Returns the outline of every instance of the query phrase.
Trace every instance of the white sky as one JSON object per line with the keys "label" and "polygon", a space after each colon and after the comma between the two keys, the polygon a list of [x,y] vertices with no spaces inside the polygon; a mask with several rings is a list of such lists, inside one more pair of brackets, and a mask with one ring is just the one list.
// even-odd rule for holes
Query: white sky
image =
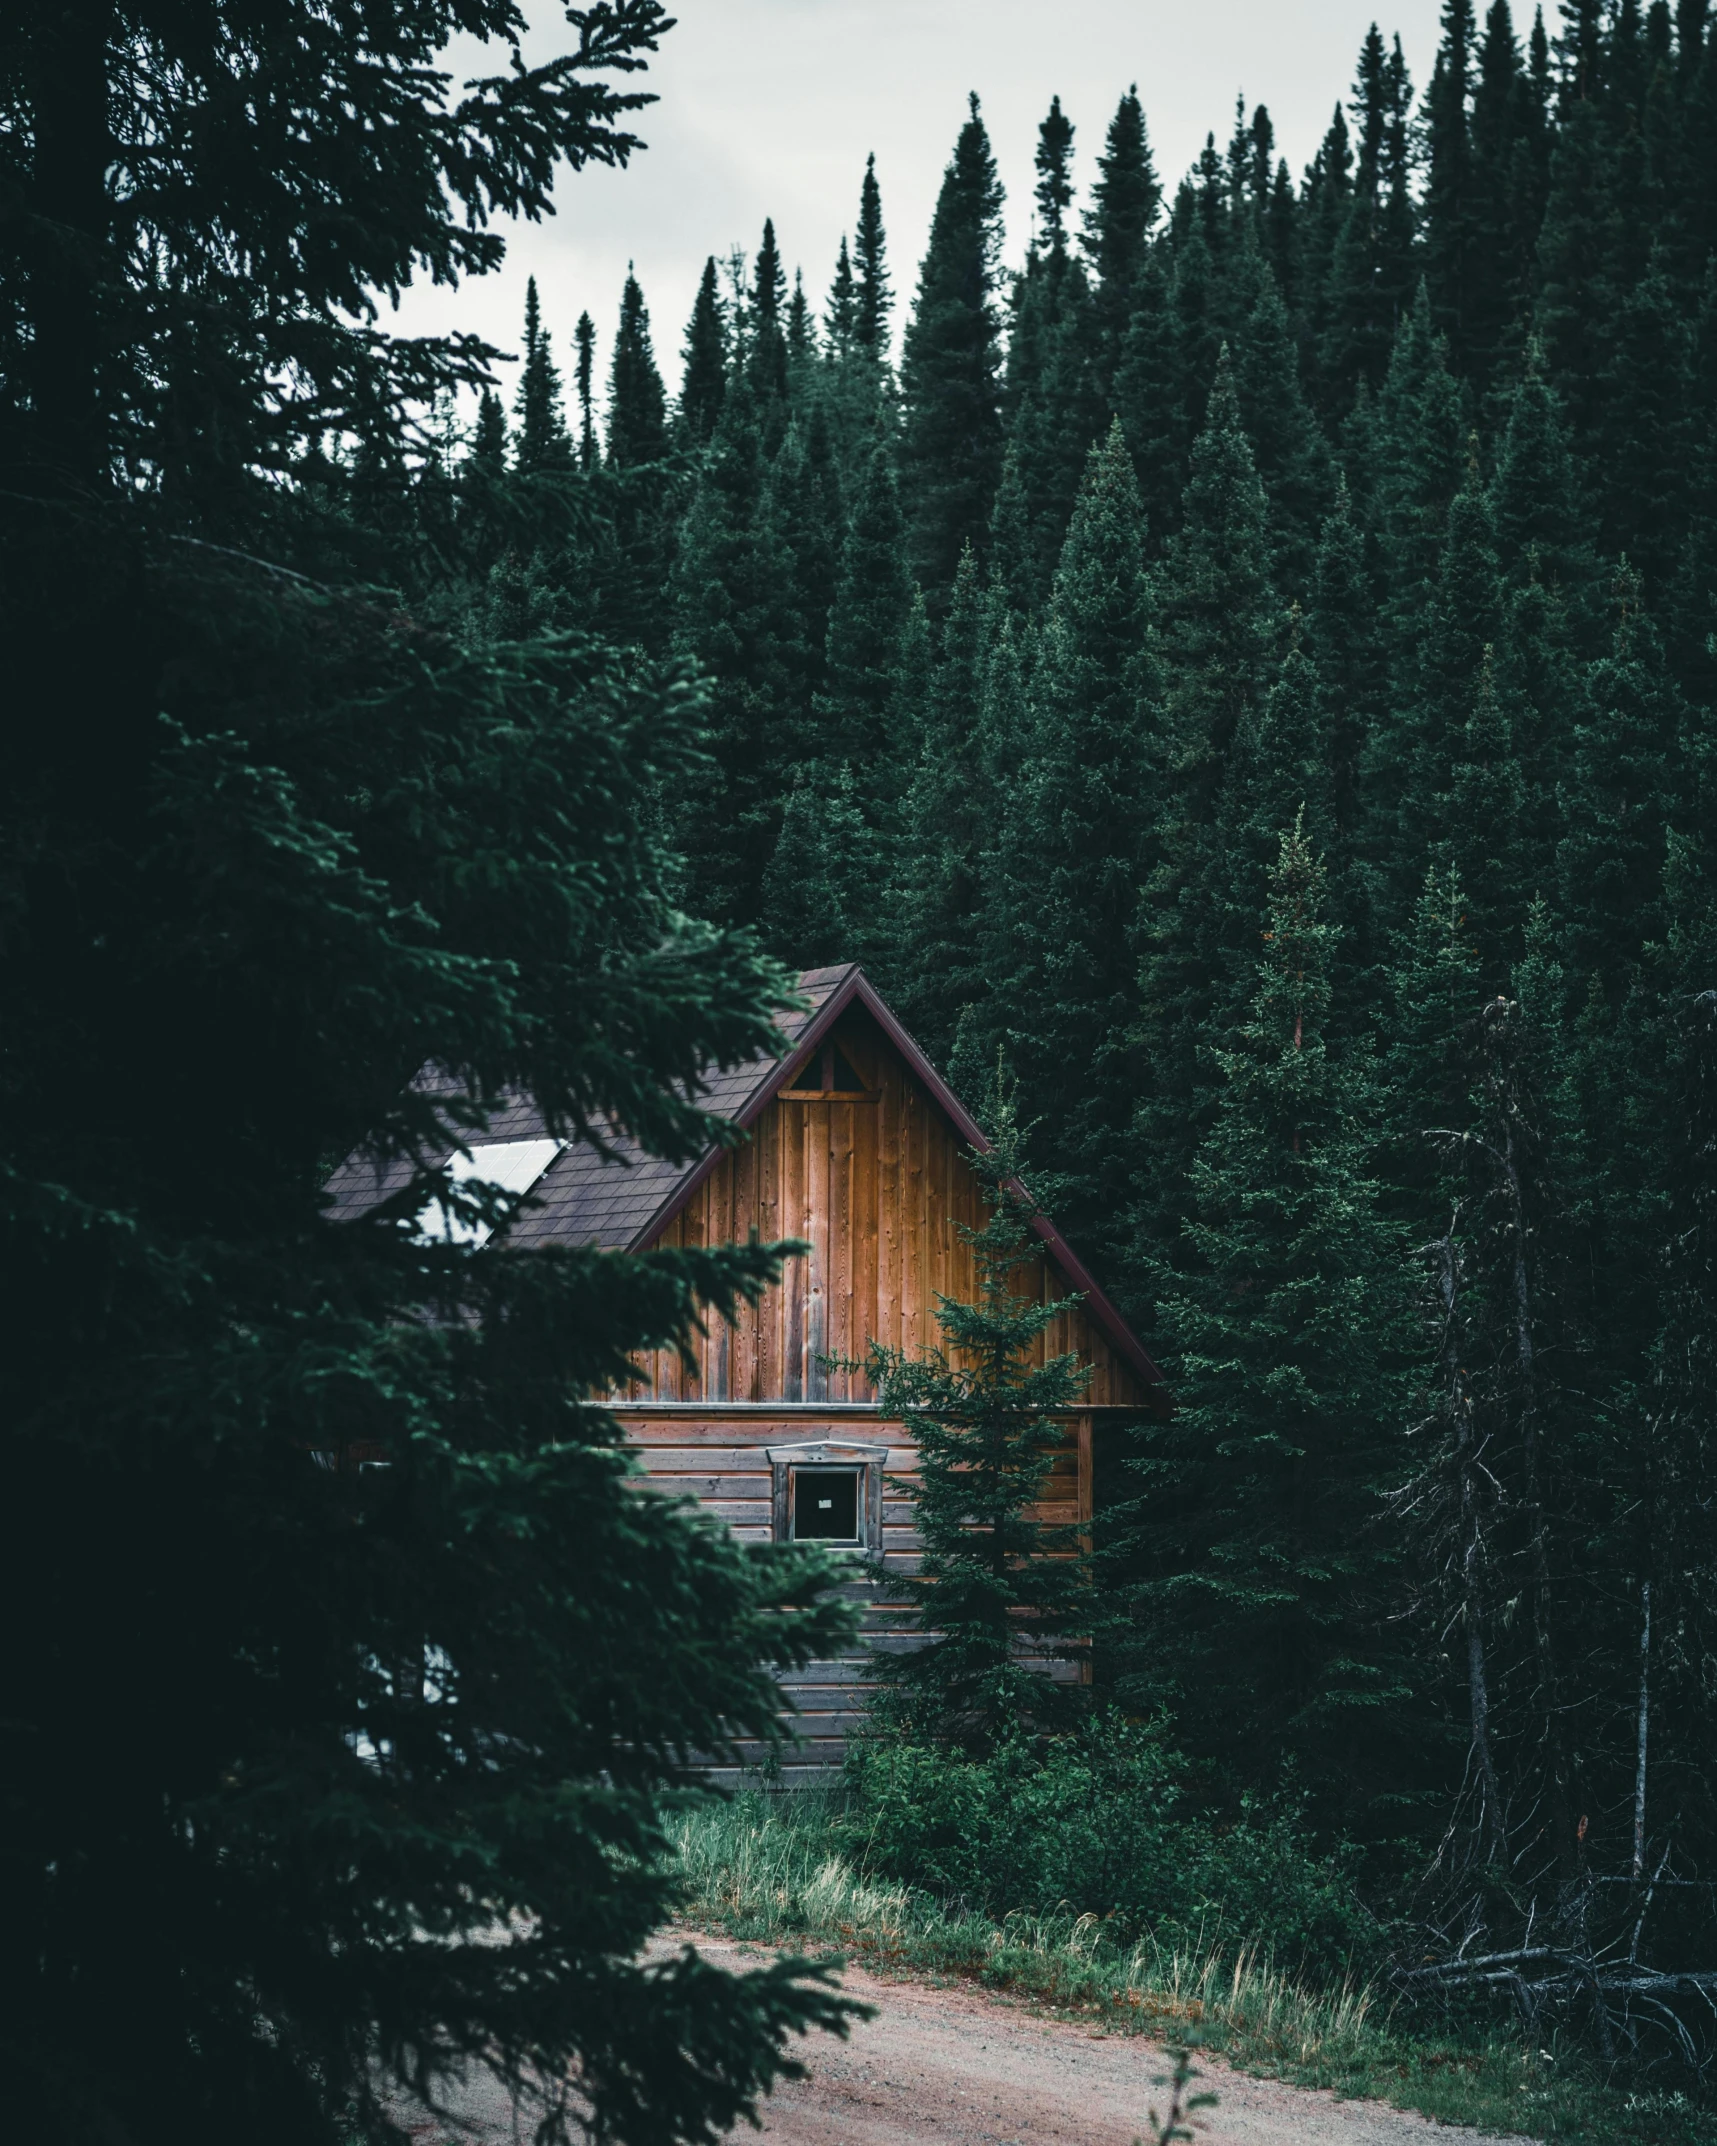
{"label": "white sky", "polygon": [[[1160,176],[1171,190],[1214,128],[1221,148],[1231,132],[1236,93],[1267,104],[1296,177],[1315,151],[1337,97],[1346,98],[1367,24],[1401,34],[1415,86],[1423,92],[1435,50],[1440,0],[1328,0],[684,0],[655,65],[638,82],[661,96],[636,125],[650,144],[623,173],[597,169],[562,178],[553,219],[513,227],[505,268],[458,291],[414,291],[394,323],[412,334],[468,328],[509,349],[519,340],[526,274],[537,274],[546,322],[564,374],[576,315],[587,308],[598,325],[600,379],[628,261],[636,262],[669,392],[678,387],[680,342],[704,259],[739,244],[754,252],[765,215],[773,215],[789,274],[798,265],[820,311],[841,234],[852,227],[867,152],[876,152],[900,325],[911,296],[937,190],[972,88],[979,92],[1007,192],[1010,259],[1022,254],[1029,234],[1036,126],[1055,92],[1077,127],[1077,176],[1083,194],[1119,95],[1137,80]],[[536,29],[528,58],[559,50],[564,18],[553,0],[525,0]],[[501,59],[476,48],[458,72],[500,72]],[[1516,29],[1531,22],[1523,0]]]}

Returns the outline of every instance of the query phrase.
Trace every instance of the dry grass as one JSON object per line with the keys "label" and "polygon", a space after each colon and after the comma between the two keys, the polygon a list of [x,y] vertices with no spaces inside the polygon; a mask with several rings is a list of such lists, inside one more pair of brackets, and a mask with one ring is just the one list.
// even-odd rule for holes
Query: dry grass
{"label": "dry grass", "polygon": [[1244,2069],[1420,2111],[1441,2121],[1580,2146],[1714,2146],[1717,2119],[1681,2095],[1627,2092],[1605,2085],[1575,2049],[1529,2047],[1510,2035],[1453,2029],[1448,2022],[1406,2012],[1367,1982],[1314,1988],[1278,1970],[1255,1944],[1214,1942],[1167,1948],[1149,1941],[1119,1945],[1096,1915],[1010,1915],[998,1920],[865,1872],[832,1844],[828,1806],[809,1794],[788,1798],[745,1797],[685,1813],[677,1829],[689,1922],[751,1940],[842,1950],[882,1973],[968,1979],[1042,2005],[1169,2041],[1191,2033]]}

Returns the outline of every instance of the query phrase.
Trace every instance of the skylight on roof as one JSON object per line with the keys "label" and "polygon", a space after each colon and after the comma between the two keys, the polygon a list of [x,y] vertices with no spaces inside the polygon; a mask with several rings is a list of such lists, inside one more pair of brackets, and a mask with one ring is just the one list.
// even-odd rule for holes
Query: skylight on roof
{"label": "skylight on roof", "polygon": [[[480,1181],[518,1199],[531,1190],[566,1144],[556,1137],[525,1140],[475,1145],[469,1153],[455,1154],[447,1166],[448,1179],[455,1188]],[[452,1216],[438,1200],[430,1200],[420,1212],[415,1222],[418,1236],[425,1241],[479,1247],[492,1235],[489,1226]]]}

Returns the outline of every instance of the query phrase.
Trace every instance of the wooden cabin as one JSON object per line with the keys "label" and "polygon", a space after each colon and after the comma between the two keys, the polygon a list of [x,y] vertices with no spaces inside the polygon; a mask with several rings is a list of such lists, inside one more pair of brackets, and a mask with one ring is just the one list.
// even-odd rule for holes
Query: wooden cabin
{"label": "wooden cabin", "polygon": [[[549,1140],[535,1107],[522,1101],[494,1114],[471,1169],[531,1196],[508,1228],[509,1243],[599,1245],[617,1250],[793,1238],[811,1247],[736,1325],[714,1320],[689,1370],[674,1351],[655,1354],[613,1405],[652,1485],[696,1500],[746,1540],[812,1539],[904,1572],[916,1555],[911,1484],[917,1461],[908,1426],[883,1416],[862,1373],[827,1369],[828,1359],[863,1360],[873,1339],[915,1354],[938,1343],[937,1299],[975,1294],[975,1261],[959,1230],[985,1217],[967,1150],[985,1145],[979,1129],[855,964],[806,972],[799,984],[809,1008],[784,1020],[788,1051],[714,1077],[708,1104],[748,1135],[688,1166],[665,1164],[620,1137],[612,1155]],[[1094,1514],[1096,1428],[1104,1418],[1167,1411],[1162,1375],[1051,1222],[1038,1219],[1041,1250],[1032,1284],[1047,1299],[1082,1297],[1044,1336],[1046,1353],[1076,1352],[1093,1367],[1086,1409],[1070,1419],[1043,1518],[1065,1524]],[[837,1763],[873,1687],[874,1652],[910,1644],[885,1580],[853,1584],[866,1603],[866,1635],[846,1660],[815,1664],[787,1680],[799,1713],[789,1775],[809,1776]],[[371,1205],[385,1188],[356,1157],[330,1183],[337,1213]]]}

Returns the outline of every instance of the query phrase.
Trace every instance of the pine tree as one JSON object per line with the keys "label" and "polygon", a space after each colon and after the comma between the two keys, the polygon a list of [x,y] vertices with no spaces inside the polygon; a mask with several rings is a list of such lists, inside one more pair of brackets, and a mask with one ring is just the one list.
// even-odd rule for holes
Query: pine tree
{"label": "pine tree", "polygon": [[902,470],[912,566],[935,615],[944,610],[963,549],[970,544],[982,557],[1003,457],[998,316],[995,301],[1003,195],[976,96],[944,177],[904,349]]}
{"label": "pine tree", "polygon": [[819,763],[799,772],[785,804],[777,846],[763,876],[759,923],[764,945],[795,970],[868,959],[875,928],[875,892],[882,872],[877,838],[862,811],[851,767],[843,761],[832,766]]}
{"label": "pine tree", "polygon": [[505,413],[499,396],[491,389],[485,389],[480,396],[477,422],[473,432],[470,460],[492,477],[505,470],[508,437]]}
{"label": "pine tree", "polygon": [[1220,892],[1226,869],[1217,823],[1217,804],[1236,733],[1258,721],[1275,673],[1277,613],[1270,581],[1267,513],[1225,358],[1211,397],[1208,421],[1196,447],[1180,528],[1156,579],[1167,740],[1155,812],[1156,839],[1139,911],[1141,1016],[1136,1026],[1142,1059],[1135,1114],[1137,1225],[1143,1241],[1161,1247],[1181,1210],[1185,1175],[1211,1100],[1202,1057],[1218,1038],[1216,1009],[1225,999],[1221,942],[1226,914]]}
{"label": "pine tree", "polygon": [[629,469],[659,461],[666,448],[666,400],[663,384],[654,360],[648,314],[641,289],[634,275],[629,271],[623,294],[618,330],[611,365],[607,446],[607,458],[610,468]]}
{"label": "pine tree", "polygon": [[1083,270],[1066,248],[1065,212],[1072,195],[1068,169],[1074,131],[1055,100],[1039,131],[1039,211],[1048,244],[1035,244],[1015,285],[1006,379],[1008,446],[992,522],[994,566],[1019,608],[1034,611],[1047,599],[1090,447],[1104,427],[1090,356],[1090,293]]}
{"label": "pine tree", "polygon": [[1071,172],[1075,128],[1063,111],[1057,94],[1040,126],[1034,164],[1038,179],[1033,194],[1037,209],[1037,242],[1054,257],[1067,251],[1067,214],[1074,197]]}
{"label": "pine tree", "polygon": [[713,772],[687,802],[681,834],[690,865],[692,893],[701,912],[736,922],[756,919],[762,876],[779,837],[782,771],[800,749],[777,640],[777,605],[782,576],[764,507],[766,473],[759,416],[744,378],[731,382],[709,453],[680,532],[672,585],[676,648],[697,662],[709,679],[708,730]]}
{"label": "pine tree", "polygon": [[1036,1279],[1042,1255],[1031,1226],[1034,1210],[1019,1181],[1026,1148],[1012,1086],[999,1063],[983,1114],[988,1145],[968,1154],[990,1212],[982,1229],[957,1225],[974,1258],[978,1293],[969,1301],[943,1296],[937,1309],[941,1341],[919,1358],[873,1344],[866,1369],[885,1413],[910,1417],[920,1460],[915,1519],[924,1548],[920,1570],[903,1582],[929,1640],[917,1649],[884,1657],[894,1712],[908,1732],[951,1739],[980,1752],[1015,1730],[1063,1724],[1082,1694],[1044,1673],[1053,1661],[1084,1653],[1076,1634],[1092,1610],[1087,1561],[1068,1532],[1040,1521],[1035,1511],[1089,1373],[1073,1355],[1047,1355],[1048,1330],[1077,1300],[1045,1301]]}
{"label": "pine tree", "polygon": [[1560,808],[1565,832],[1558,850],[1562,910],[1568,921],[1568,944],[1579,982],[1595,982],[1615,1008],[1621,1005],[1647,945],[1665,933],[1662,896],[1666,838],[1665,803],[1673,791],[1671,755],[1678,749],[1682,727],[1678,698],[1666,673],[1660,636],[1644,609],[1639,579],[1624,568],[1615,581],[1617,621],[1611,651],[1588,671]]}
{"label": "pine tree", "polygon": [[1172,272],[1165,262],[1165,249],[1158,247],[1147,255],[1114,383],[1113,400],[1133,455],[1151,531],[1159,543],[1177,527],[1193,432],[1188,404],[1188,370],[1185,342],[1175,304],[1179,283],[1179,261]]}
{"label": "pine tree", "polygon": [[[1119,424],[1092,455],[1055,581],[1034,682],[1031,726],[1001,862],[1009,919],[993,957],[992,975],[1008,975],[1004,993],[1025,1096],[1043,1126],[1043,1156],[1062,1187],[1056,1204],[1097,1250],[1115,1233],[1105,1187],[1132,1114],[1134,1086],[1127,1041],[1133,1006],[1132,932],[1139,880],[1146,861],[1161,747],[1153,736],[1155,691],[1147,649],[1149,620],[1142,505]],[[1076,1058],[1066,1047],[1074,1034],[1082,1040]]]}
{"label": "pine tree", "polygon": [[[1341,483],[1320,537],[1307,625],[1308,653],[1316,671],[1329,741],[1333,817],[1337,841],[1345,851],[1359,842],[1365,822],[1361,791],[1369,752],[1389,713],[1388,657],[1377,612],[1376,574],[1345,483]],[[1351,937],[1359,932],[1358,918],[1345,907],[1338,890],[1338,917]]]}
{"label": "pine tree", "polygon": [[1426,276],[1436,324],[1449,343],[1457,366],[1464,369],[1473,354],[1478,303],[1474,285],[1480,271],[1479,220],[1470,111],[1475,33],[1473,0],[1444,0],[1441,19],[1443,32],[1426,104],[1428,165],[1425,211]]}
{"label": "pine tree", "polygon": [[710,441],[719,419],[727,387],[727,331],[714,256],[707,259],[683,345],[684,371],[677,417],[678,436],[685,445],[701,445]]}
{"label": "pine tree", "polygon": [[947,1065],[960,1008],[981,993],[981,937],[985,852],[995,843],[999,806],[984,748],[984,703],[992,646],[998,623],[994,595],[983,588],[972,552],[964,553],[941,638],[940,656],[925,704],[923,745],[905,802],[899,878],[893,895],[891,980],[905,1020],[937,1064]]}
{"label": "pine tree", "polygon": [[1374,516],[1383,550],[1398,691],[1403,698],[1410,694],[1438,574],[1450,507],[1467,474],[1469,430],[1460,387],[1449,370],[1447,343],[1435,331],[1427,288],[1422,283],[1401,329],[1377,408],[1370,480]]}
{"label": "pine tree", "polygon": [[550,355],[548,335],[542,326],[536,281],[532,276],[527,282],[523,363],[516,400],[515,466],[522,472],[557,470],[571,466],[571,449],[566,430],[559,375]]}
{"label": "pine tree", "polygon": [[[26,0],[0,53],[7,197],[31,226],[64,234],[51,266],[7,283],[5,375],[0,614],[13,684],[56,717],[13,743],[0,850],[37,863],[8,893],[3,1238],[16,1323],[0,1366],[8,1491],[23,1514],[0,1568],[6,1630],[5,1911],[0,1920],[10,2123],[31,2140],[275,2146],[399,2136],[395,2086],[432,2098],[487,2070],[547,2140],[581,2126],[664,2146],[727,2132],[783,2071],[793,2030],[840,2013],[798,1970],[737,1979],[646,1950],[676,1895],[665,1807],[690,1753],[772,1730],[782,1694],[766,1670],[842,1644],[801,1554],[752,1553],[635,1489],[605,1396],[634,1359],[752,1297],[778,1269],[768,1248],[512,1256],[422,1237],[413,1220],[432,1199],[503,1224],[512,1201],[446,1168],[515,1093],[565,1137],[614,1121],[679,1163],[720,1133],[691,1102],[710,1072],[770,1047],[785,980],[745,942],[686,918],[659,809],[705,779],[697,706],[677,674],[578,634],[499,644],[467,628],[475,559],[419,549],[414,431],[446,388],[489,384],[475,337],[391,337],[373,322],[416,272],[458,282],[501,263],[495,204],[540,219],[561,166],[625,159],[656,10],[608,12],[566,51],[444,100],[455,38],[505,28],[492,8],[202,9],[74,20]],[[330,1162],[362,1142],[393,1198],[341,1221],[322,1193]],[[294,473],[331,431],[371,482],[336,499]],[[55,131],[69,111],[96,115],[94,137]],[[114,1675],[116,1638],[147,1671]],[[146,153],[146,187],[114,177]]]}
{"label": "pine tree", "polygon": [[825,311],[825,325],[830,353],[839,359],[849,356],[855,344],[858,312],[857,287],[853,272],[847,237],[843,234],[838,253],[836,269]]}
{"label": "pine tree", "polygon": [[750,288],[747,366],[753,391],[761,407],[786,398],[788,383],[788,357],[786,327],[786,282],[772,219],[766,219]]}
{"label": "pine tree", "polygon": [[1153,164],[1144,114],[1135,85],[1123,96],[1110,123],[1093,190],[1092,204],[1084,219],[1083,244],[1094,277],[1093,354],[1099,397],[1106,398],[1111,392],[1150,235],[1161,208],[1162,190]]}
{"label": "pine tree", "polygon": [[1160,1324],[1175,1367],[1176,1419],[1143,1433],[1138,1636],[1123,1687],[1133,1704],[1172,1703],[1179,1735],[1242,1782],[1268,1783],[1288,1758],[1328,1812],[1360,1816],[1365,1798],[1394,1777],[1389,1748],[1403,1670],[1389,1626],[1386,1556],[1369,1524],[1397,1461],[1412,1337],[1404,1286],[1404,1233],[1384,1216],[1370,1158],[1379,1117],[1371,1072],[1362,1054],[1333,1063],[1326,1043],[1334,930],[1324,919],[1323,869],[1298,825],[1280,841],[1250,1019],[1234,1048],[1218,1053],[1223,1085],[1216,1118],[1193,1167],[1194,1217],[1161,1288]]}
{"label": "pine tree", "polygon": [[1381,385],[1398,325],[1412,294],[1414,229],[1407,157],[1407,108],[1412,95],[1398,38],[1391,54],[1374,24],[1362,45],[1352,107],[1359,131],[1352,192],[1332,257],[1324,344],[1319,356],[1324,391],[1333,410],[1345,410],[1361,380],[1374,390]]}
{"label": "pine tree", "polygon": [[845,539],[827,635],[827,688],[816,709],[817,758],[851,765],[867,802],[895,794],[896,772],[892,754],[897,683],[913,598],[913,586],[905,556],[905,530],[893,457],[885,442],[876,441]]}
{"label": "pine tree", "polygon": [[587,311],[580,315],[575,332],[576,362],[576,390],[580,409],[578,455],[579,468],[587,474],[597,466],[599,455],[594,413],[595,324]]}
{"label": "pine tree", "polygon": [[879,361],[886,359],[893,299],[886,263],[886,242],[879,185],[875,170],[875,158],[873,153],[868,158],[862,190],[855,248],[856,289],[855,293],[854,340],[858,346]]}
{"label": "pine tree", "polygon": [[1235,389],[1270,510],[1272,575],[1279,589],[1305,591],[1309,584],[1319,531],[1334,491],[1328,449],[1304,396],[1299,375],[1298,352],[1283,303],[1267,271],[1262,272],[1258,297],[1236,341]]}

